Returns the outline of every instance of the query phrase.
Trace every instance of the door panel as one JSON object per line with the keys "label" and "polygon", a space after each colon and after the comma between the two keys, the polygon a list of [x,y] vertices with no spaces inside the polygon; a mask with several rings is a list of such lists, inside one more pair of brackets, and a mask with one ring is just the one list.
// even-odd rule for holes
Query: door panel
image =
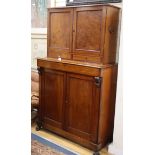
{"label": "door panel", "polygon": [[101,21],[101,10],[96,10],[92,11],[88,10],[90,11],[79,11],[77,14],[77,20],[76,27],[77,25],[76,34],[76,49],[81,49],[88,50],[88,49],[93,51],[99,51],[100,49],[100,43],[101,35],[100,37]]}
{"label": "door panel", "polygon": [[65,89],[65,73],[56,71],[49,70],[45,70],[44,75],[44,104],[43,118],[45,123],[52,125],[56,127],[62,128],[63,118],[63,108],[65,97],[65,93],[64,95]]}
{"label": "door panel", "polygon": [[96,141],[98,118],[99,98],[100,89],[96,87],[93,77],[80,75],[72,74],[67,74],[67,94],[66,109],[66,113],[65,126],[66,130],[76,135],[89,140]]}
{"label": "door panel", "polygon": [[[100,6],[95,6],[97,7],[89,7],[75,8],[74,13],[74,23],[73,32],[74,30],[73,36],[74,40],[73,41],[73,59],[77,60],[78,59],[79,61],[79,57],[76,56],[79,54],[83,54],[85,57],[87,61],[89,55],[93,57],[90,61],[94,61],[98,62],[99,60],[95,57],[98,56],[98,57],[103,54],[104,33],[105,21],[106,10],[105,8]],[[82,56],[81,59],[83,59]]]}
{"label": "door panel", "polygon": [[48,16],[49,20],[48,27],[48,56],[51,57],[56,57],[60,56],[62,58],[71,58],[71,54],[70,54],[72,46],[71,47],[72,41],[72,27],[73,9],[51,9],[49,12]]}

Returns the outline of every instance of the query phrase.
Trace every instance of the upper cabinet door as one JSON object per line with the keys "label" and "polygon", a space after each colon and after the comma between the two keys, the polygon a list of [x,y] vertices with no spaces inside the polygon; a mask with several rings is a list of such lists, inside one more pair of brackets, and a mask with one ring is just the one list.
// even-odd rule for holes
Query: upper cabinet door
{"label": "upper cabinet door", "polygon": [[73,37],[73,59],[76,60],[82,60],[95,62],[99,62],[101,61],[100,58],[103,54],[104,34],[105,29],[106,11],[106,7],[100,6],[97,6],[93,7],[87,7],[75,8],[74,10]]}
{"label": "upper cabinet door", "polygon": [[53,57],[58,58],[59,56],[62,58],[70,59],[71,57],[71,53],[70,53],[72,49],[72,31],[73,9],[71,8],[67,8],[65,9],[49,9],[48,12],[48,44],[47,42],[48,48],[48,57]]}
{"label": "upper cabinet door", "polygon": [[100,88],[98,88],[95,84],[95,82],[94,77],[87,76],[75,74],[69,74],[68,72],[67,77],[67,97],[66,101],[65,118],[65,127],[67,131],[82,138],[95,142],[96,142],[97,138],[97,134],[98,118],[99,111],[100,93]]}

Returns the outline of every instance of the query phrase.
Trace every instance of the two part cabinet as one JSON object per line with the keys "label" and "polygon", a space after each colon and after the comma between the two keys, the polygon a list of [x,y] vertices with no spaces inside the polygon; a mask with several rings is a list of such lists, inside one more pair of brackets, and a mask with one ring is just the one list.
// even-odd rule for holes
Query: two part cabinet
{"label": "two part cabinet", "polygon": [[42,127],[51,131],[61,136],[71,140],[96,152],[109,143],[112,142],[113,134],[116,89],[117,71],[117,61],[116,63],[119,14],[120,9],[109,5],[94,5],[92,6],[82,6],[72,7],[52,8],[48,9],[48,23],[47,58],[38,58],[37,63],[40,76],[39,101],[39,118],[37,122],[37,130]]}

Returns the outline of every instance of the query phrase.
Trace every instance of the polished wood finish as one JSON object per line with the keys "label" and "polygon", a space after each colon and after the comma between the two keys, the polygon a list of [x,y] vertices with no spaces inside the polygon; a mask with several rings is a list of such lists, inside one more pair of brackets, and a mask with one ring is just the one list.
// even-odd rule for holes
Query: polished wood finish
{"label": "polished wood finish", "polygon": [[94,6],[69,7],[54,9],[56,8],[50,8],[48,11],[49,18],[48,16],[48,57],[53,57],[57,58],[59,57],[67,59],[74,60],[89,62],[100,63],[104,64],[111,63],[116,63],[118,32],[119,15],[120,9],[109,5],[96,5]]}
{"label": "polished wood finish", "polygon": [[107,68],[112,66],[111,64],[107,65],[86,63],[82,63],[78,61],[74,61],[66,60],[59,61],[56,59],[50,58],[47,58],[43,59],[38,59],[37,61],[37,65],[44,68],[52,69],[57,70],[70,72],[75,73],[87,75],[92,76],[100,76],[101,74],[101,70],[99,69],[103,68]]}
{"label": "polished wood finish", "polygon": [[72,43],[72,27],[73,13],[73,9],[53,9],[48,12],[48,57],[54,57],[58,58],[59,57],[69,59],[71,59],[71,55]]}
{"label": "polished wood finish", "polygon": [[97,130],[96,126],[98,126],[98,121],[99,103],[100,89],[96,87],[95,83],[94,78],[89,76],[83,75],[72,74],[68,74],[67,77],[67,87],[66,112],[66,119],[65,117],[66,123],[66,130],[69,132],[91,141],[96,142],[97,140]]}
{"label": "polished wood finish", "polygon": [[103,46],[104,50],[104,57],[102,58],[102,62],[105,64],[111,63],[115,63],[117,62],[116,59],[118,49],[117,49],[119,37],[118,30],[119,23],[120,11],[119,12],[117,8],[115,8],[107,7],[106,24],[105,35],[104,48]]}
{"label": "polished wood finish", "polygon": [[[115,98],[116,91],[117,69],[117,65],[110,65],[106,67],[101,66],[97,69],[99,73],[97,77],[83,73],[80,74],[68,72],[68,69],[61,71],[57,71],[53,68],[47,69],[48,67],[43,66],[38,63],[41,68],[41,72],[40,76],[42,87],[40,91],[41,93],[40,110],[41,108],[40,116],[40,120],[42,120],[42,126],[47,129],[52,131],[60,135],[76,142],[86,147],[95,151],[99,150],[108,143],[112,142],[113,126],[114,120]],[[79,72],[76,67],[79,65],[73,65],[72,68],[75,72]],[[49,108],[45,114],[44,110],[46,106]],[[83,70],[87,66],[82,66]],[[49,61],[48,63],[53,63],[53,61]],[[62,64],[61,62],[57,62],[57,64]],[[53,122],[48,120],[52,118]],[[60,99],[56,99],[59,95]],[[97,78],[100,77],[101,81]],[[64,119],[61,119],[63,115]]]}
{"label": "polished wood finish", "polygon": [[105,19],[101,17],[105,17],[106,11],[106,9],[101,6],[96,6],[98,7],[86,7],[78,8],[74,9],[74,26],[73,28],[75,32],[73,34],[74,41],[73,42],[73,59],[76,60],[80,60],[91,61],[100,62],[100,60],[99,56],[102,55],[103,51],[104,35]]}
{"label": "polished wood finish", "polygon": [[115,104],[116,87],[117,77],[117,65],[114,65],[113,67],[102,70],[101,75],[103,77],[103,81],[101,85],[101,89],[102,93],[100,101],[100,111],[99,120],[98,137],[98,143],[101,143],[102,145],[103,146],[109,142],[112,142],[113,138],[113,130],[114,122]]}
{"label": "polished wood finish", "polygon": [[75,142],[92,150],[97,151],[112,141],[113,137],[114,116],[115,110],[116,87],[117,75],[117,67],[116,58],[119,15],[119,8],[108,5],[97,5],[93,6],[86,6],[70,7],[52,8],[48,9],[48,58],[38,58],[37,62],[40,78],[39,118],[37,122],[38,126],[38,129],[44,128]]}
{"label": "polished wood finish", "polygon": [[62,72],[55,71],[51,70],[45,69],[43,73],[41,74],[44,74],[44,103],[42,108],[43,114],[43,121],[46,123],[48,123],[56,127],[62,128],[63,118],[63,114],[64,106],[63,108],[65,96],[65,74]]}

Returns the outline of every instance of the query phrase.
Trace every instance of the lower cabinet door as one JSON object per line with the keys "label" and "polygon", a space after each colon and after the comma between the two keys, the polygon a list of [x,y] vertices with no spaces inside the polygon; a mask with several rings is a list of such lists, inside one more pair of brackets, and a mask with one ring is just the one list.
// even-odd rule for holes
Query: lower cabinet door
{"label": "lower cabinet door", "polygon": [[65,130],[77,136],[96,143],[97,139],[98,119],[99,110],[100,94],[100,88],[95,85],[95,81],[94,77],[87,76],[74,74],[67,73],[67,92],[65,114]]}
{"label": "lower cabinet door", "polygon": [[43,95],[42,93],[43,98],[42,109],[42,113],[43,121],[45,125],[50,125],[53,127],[62,128],[63,124],[63,113],[64,107],[63,107],[65,99],[65,89],[66,77],[66,73],[62,72],[45,69],[43,73],[44,80],[42,81],[44,82],[43,86]]}

